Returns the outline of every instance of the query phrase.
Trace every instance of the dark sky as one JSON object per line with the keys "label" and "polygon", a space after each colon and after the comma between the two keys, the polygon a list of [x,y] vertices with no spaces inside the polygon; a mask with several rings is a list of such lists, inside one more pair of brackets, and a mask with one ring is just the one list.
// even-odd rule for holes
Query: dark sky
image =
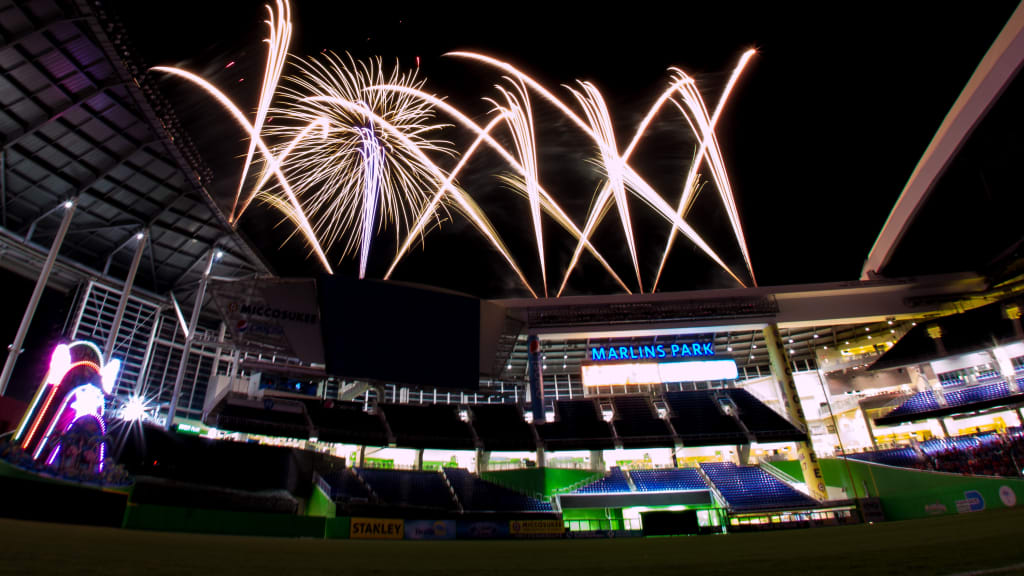
{"label": "dark sky", "polygon": [[[411,68],[418,58],[427,87],[482,121],[500,74],[481,65],[441,56],[452,49],[478,50],[512,62],[560,94],[577,79],[594,81],[608,101],[621,147],[667,80],[666,68],[677,65],[695,77],[709,106],[714,105],[739,54],[752,45],[758,50],[719,124],[719,135],[759,283],[769,285],[855,279],[896,198],[941,121],[1014,8],[1015,2],[923,2],[885,3],[625,3],[624,9],[602,12],[585,5],[563,8],[560,3],[475,4],[468,8],[419,4],[409,9],[392,3],[295,2],[292,9],[296,30],[291,52],[306,56],[327,49],[363,57],[378,55]],[[255,104],[265,56],[262,2],[183,1],[167,4],[117,0],[112,2],[147,65],[173,64],[197,71],[249,106]],[[481,237],[459,220],[427,237],[426,250],[415,253],[397,269],[396,279],[439,285],[486,297],[525,295],[499,257],[485,246]],[[592,149],[553,109],[536,103],[541,179],[581,225],[599,180],[586,160]],[[241,133],[204,95],[175,79],[160,83],[215,172],[214,195],[224,200],[233,194],[245,149]],[[526,202],[515,198],[495,179],[505,168],[494,156],[482,156],[460,182],[495,222],[536,288],[541,284]],[[667,113],[651,128],[652,137],[638,148],[632,165],[675,206],[694,143],[675,114]],[[310,275],[317,266],[295,239],[281,246],[288,233],[271,213],[248,212],[242,224],[282,275]],[[671,291],[736,285],[684,239],[677,242],[660,289]],[[744,268],[715,189],[709,184],[693,212],[692,224],[735,270]],[[632,203],[645,286],[652,280],[669,227],[635,199]],[[636,284],[614,211],[599,229],[594,241],[628,283]],[[567,234],[547,226],[549,287],[555,289],[574,244]],[[569,288],[574,293],[617,291],[602,269],[588,259],[574,275]],[[371,275],[380,276],[391,260],[385,233],[371,256]],[[352,258],[336,268],[343,274],[356,273]],[[459,145],[468,137],[456,130],[445,135]]]}

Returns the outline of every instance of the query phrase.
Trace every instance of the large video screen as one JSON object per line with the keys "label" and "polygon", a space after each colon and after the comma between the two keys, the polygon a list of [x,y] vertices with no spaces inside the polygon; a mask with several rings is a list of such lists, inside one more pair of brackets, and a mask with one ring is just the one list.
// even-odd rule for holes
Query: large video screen
{"label": "large video screen", "polygon": [[316,279],[327,372],[338,377],[436,388],[478,389],[480,374],[480,301],[471,297],[428,288],[375,280],[359,280],[324,275]]}

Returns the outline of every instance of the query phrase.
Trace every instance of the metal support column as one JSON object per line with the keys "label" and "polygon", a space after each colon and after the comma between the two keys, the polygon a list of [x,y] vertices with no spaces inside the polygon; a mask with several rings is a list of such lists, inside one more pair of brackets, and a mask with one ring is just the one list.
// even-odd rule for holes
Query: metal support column
{"label": "metal support column", "polygon": [[115,347],[118,333],[120,328],[137,272],[149,234],[148,228],[136,235],[137,245],[128,273],[123,285],[121,295],[103,351],[104,363],[109,361]]}
{"label": "metal support column", "polygon": [[64,238],[70,226],[71,220],[79,199],[75,197],[63,203],[64,213],[62,220],[43,266],[13,342],[10,347],[8,356],[0,376],[0,397],[5,393],[15,365],[34,315],[61,247]]}
{"label": "metal support column", "polygon": [[5,148],[0,149],[0,224],[3,228],[7,229],[7,211],[6,207],[7,197],[7,182],[6,175],[7,149]]}
{"label": "metal support column", "polygon": [[827,500],[827,490],[815,452],[811,443],[809,427],[800,400],[791,366],[776,324],[770,324],[762,330],[768,352],[771,370],[782,392],[783,403],[790,421],[807,435],[806,440],[795,443],[804,479],[811,496],[820,501]]}
{"label": "metal support column", "polygon": [[203,273],[201,277],[185,339],[178,370],[176,376],[167,418],[166,424],[168,431],[173,429],[173,420],[176,412],[189,357],[190,350],[195,334],[211,270],[218,251],[217,248],[212,248],[207,257]]}
{"label": "metal support column", "polygon": [[134,394],[140,397],[144,395],[144,389],[148,371],[150,366],[153,349],[157,339],[161,318],[161,310],[159,307],[154,313],[151,330],[134,390]]}

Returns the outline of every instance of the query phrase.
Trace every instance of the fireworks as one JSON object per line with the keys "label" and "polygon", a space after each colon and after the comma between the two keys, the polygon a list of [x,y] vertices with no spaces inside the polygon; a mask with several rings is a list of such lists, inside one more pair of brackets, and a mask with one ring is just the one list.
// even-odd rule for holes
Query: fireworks
{"label": "fireworks", "polygon": [[[266,138],[278,141],[294,141],[302,130],[313,122],[327,121],[326,137],[314,139],[300,139],[294,150],[282,161],[282,168],[299,195],[301,204],[325,250],[338,246],[342,257],[359,252],[360,276],[364,276],[374,233],[381,228],[390,227],[398,240],[432,198],[432,193],[444,179],[430,158],[454,155],[449,143],[436,137],[445,126],[434,121],[433,108],[427,103],[404,94],[365,90],[368,86],[386,83],[418,89],[423,83],[414,72],[401,73],[396,66],[388,73],[380,59],[359,62],[328,52],[317,58],[296,60],[296,72],[284,78],[278,90],[278,99],[270,111],[276,121],[265,129]],[[392,127],[393,131],[385,130],[370,117],[370,113]],[[406,141],[398,141],[396,134],[404,135]]]}
{"label": "fireworks", "polygon": [[[214,86],[185,70],[163,67],[154,68],[195,83],[222,104],[251,139],[229,220],[236,225],[254,198],[279,211],[295,227],[328,272],[332,270],[327,254],[338,260],[358,254],[359,277],[366,277],[374,237],[383,230],[394,235],[397,249],[384,278],[390,277],[415,242],[423,242],[426,233],[456,212],[467,219],[506,262],[529,293],[537,294],[484,210],[457,181],[472,155],[485,148],[497,153],[514,172],[498,176],[527,201],[539,264],[541,293],[549,295],[543,220],[549,217],[578,243],[556,293],[560,296],[584,251],[590,253],[626,292],[632,291],[589,240],[600,222],[615,204],[639,292],[645,291],[632,216],[640,206],[630,206],[630,199],[638,199],[670,225],[670,234],[650,289],[656,290],[677,233],[681,233],[742,286],[746,284],[685,220],[702,184],[698,171],[705,165],[720,196],[752,283],[756,283],[736,203],[715,130],[729,97],[754,51],[744,53],[711,114],[693,78],[677,68],[669,68],[669,84],[654,102],[626,147],[620,151],[613,126],[613,116],[601,92],[588,81],[567,89],[572,98],[567,102],[509,63],[478,53],[454,52],[447,55],[484,64],[504,74],[494,97],[485,97],[494,114],[484,127],[443,99],[424,90],[424,82],[415,72],[386,67],[380,58],[360,61],[326,51],[316,58],[293,58],[291,74],[283,75],[291,33],[290,11],[286,1],[277,0],[276,11],[268,8],[267,66],[258,107],[252,122]],[[534,107],[553,106],[591,141],[596,152],[592,160],[603,180],[581,229],[541,183],[538,152],[543,146],[534,127]],[[697,144],[693,162],[687,169],[679,203],[675,210],[628,162],[653,120],[669,102],[681,113]],[[442,135],[450,128],[470,130],[477,138],[459,155]],[[507,150],[494,136],[503,132],[509,136],[513,149]],[[454,126],[439,122],[438,114],[455,122]],[[250,177],[250,166],[258,166],[258,177]],[[455,164],[447,173],[441,165]]]}

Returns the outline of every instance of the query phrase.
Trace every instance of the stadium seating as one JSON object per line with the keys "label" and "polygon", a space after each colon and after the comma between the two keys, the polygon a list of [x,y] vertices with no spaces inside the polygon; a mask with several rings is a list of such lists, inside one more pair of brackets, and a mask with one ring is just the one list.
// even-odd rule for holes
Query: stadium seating
{"label": "stadium seating", "polygon": [[739,410],[739,418],[759,442],[805,441],[808,437],[782,416],[764,404],[746,390],[740,389],[727,389],[726,393],[730,396]]}
{"label": "stadium seating", "polygon": [[914,394],[902,403],[890,413],[885,417],[891,417],[909,414],[938,410],[940,406],[932,390],[925,390]]}
{"label": "stadium seating", "polygon": [[[983,383],[974,386],[946,389],[943,393],[947,406],[940,405],[933,391],[929,390],[916,393],[907,399],[895,409],[883,417],[875,421],[880,424],[890,424],[908,420],[918,415],[922,418],[932,416],[932,411],[941,411],[945,414],[982,408],[998,405],[1004,400],[1020,395],[1011,393],[1008,383],[1002,379],[993,379],[989,373]],[[1024,379],[1017,379],[1020,384]]]}
{"label": "stadium seating", "polygon": [[369,500],[370,496],[366,487],[351,469],[344,468],[320,475],[331,490],[329,496],[336,501]]}
{"label": "stadium seating", "polygon": [[701,463],[701,468],[727,502],[732,509],[740,510],[783,508],[805,508],[817,506],[818,502],[803,494],[755,466],[738,466],[732,463],[715,462],[711,463]]}
{"label": "stadium seating", "polygon": [[628,473],[638,491],[645,492],[684,491],[697,490],[707,490],[707,485],[697,469],[656,469],[654,470],[633,470]]}
{"label": "stadium seating", "polygon": [[455,493],[458,500],[465,511],[488,511],[499,512],[522,511],[551,512],[553,509],[551,504],[483,480],[461,468],[445,468],[443,472]]}
{"label": "stadium seating", "polygon": [[543,440],[548,450],[607,449],[614,448],[614,440],[610,426],[604,421],[593,399],[583,400],[557,401],[555,405],[556,422],[536,425],[537,432]]}
{"label": "stadium seating", "polygon": [[477,404],[470,407],[470,411],[472,415],[472,425],[485,450],[498,451],[536,451],[536,441],[530,426],[525,422],[518,406],[511,404]]}
{"label": "stadium seating", "polygon": [[448,510],[455,510],[457,506],[445,478],[438,472],[431,472],[364,468],[355,468],[356,472],[360,475],[370,489],[382,503],[393,505]]}
{"label": "stadium seating", "polygon": [[382,404],[377,406],[383,411],[398,446],[416,448],[461,449],[471,450],[475,448],[473,433],[469,425],[460,419],[455,405],[438,404],[434,405]]}
{"label": "stadium seating", "polygon": [[747,443],[748,439],[734,418],[720,412],[710,391],[685,391],[665,393],[664,398],[672,413],[670,421],[680,439],[688,446],[703,446]]}
{"label": "stadium seating", "polygon": [[847,458],[893,466],[904,467],[917,467],[918,463],[922,461],[921,457],[913,448],[906,447],[902,448],[898,448],[853,454],[849,454]]}
{"label": "stadium seating", "polygon": [[365,412],[361,403],[353,402],[331,401],[322,402],[318,400],[305,403],[319,440],[326,442],[348,443],[373,446],[384,446],[388,444],[387,430],[380,415]]}
{"label": "stadium seating", "polygon": [[674,447],[671,431],[666,422],[657,416],[648,397],[644,396],[614,396],[612,400],[615,415],[614,426],[624,448],[667,447]]}
{"label": "stadium seating", "polygon": [[625,474],[619,467],[612,467],[608,475],[596,481],[583,486],[574,491],[573,494],[600,494],[630,492],[633,491]]}

